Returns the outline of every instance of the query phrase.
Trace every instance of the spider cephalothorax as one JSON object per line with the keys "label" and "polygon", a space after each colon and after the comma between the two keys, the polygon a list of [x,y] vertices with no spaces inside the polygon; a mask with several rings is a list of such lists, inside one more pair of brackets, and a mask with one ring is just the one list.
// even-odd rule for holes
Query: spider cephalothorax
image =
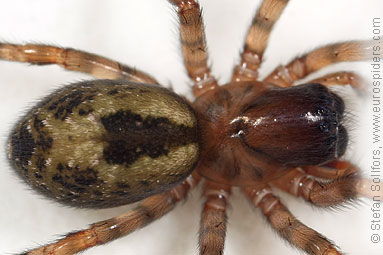
{"label": "spider cephalothorax", "polygon": [[343,124],[345,106],[342,99],[328,88],[333,85],[349,85],[360,90],[363,84],[357,74],[350,72],[333,73],[294,87],[295,82],[326,66],[336,62],[366,60],[371,49],[371,41],[350,41],[324,46],[279,67],[263,80],[258,79],[258,72],[271,30],[287,4],[288,0],[264,0],[252,21],[241,56],[241,62],[234,68],[232,78],[228,84],[220,86],[210,72],[200,5],[195,1],[168,0],[177,8],[185,67],[193,83],[194,102],[190,102],[171,91],[161,87],[154,78],[145,73],[111,60],[85,52],[46,45],[0,43],[0,59],[41,64],[57,64],[67,69],[92,74],[100,80],[75,83],[57,90],[43,99],[20,120],[9,137],[8,156],[17,173],[34,188],[55,200],[72,206],[100,208],[113,207],[142,200],[136,208],[126,214],[93,224],[87,229],[69,234],[56,242],[27,251],[26,254],[74,254],[96,245],[100,245],[126,235],[166,214],[203,179],[206,200],[202,214],[199,242],[200,254],[223,254],[226,226],[226,210],[232,187],[239,187],[255,207],[259,207],[267,220],[275,231],[294,246],[312,255],[340,254],[338,248],[329,240],[294,217],[273,192],[273,187],[282,190],[320,207],[333,207],[351,201],[361,194],[370,195],[366,187],[368,181],[360,177],[358,168],[339,158],[345,153],[348,142],[348,134]]}
{"label": "spider cephalothorax", "polygon": [[235,82],[205,93],[198,98],[194,104],[199,116],[203,146],[198,171],[202,176],[230,185],[261,185],[276,178],[292,167],[322,164],[335,159],[344,154],[347,143],[347,133],[341,122],[343,116],[344,106],[342,99],[320,84],[308,84],[287,88],[279,88],[270,84],[247,82],[239,83]]}

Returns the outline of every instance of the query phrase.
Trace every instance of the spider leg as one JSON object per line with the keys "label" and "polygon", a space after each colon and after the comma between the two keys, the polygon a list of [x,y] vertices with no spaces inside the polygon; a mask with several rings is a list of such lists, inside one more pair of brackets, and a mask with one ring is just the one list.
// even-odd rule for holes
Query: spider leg
{"label": "spider leg", "polygon": [[200,229],[199,240],[199,249],[201,255],[219,255],[223,254],[226,230],[226,213],[227,201],[229,197],[230,191],[229,187],[220,185],[212,182],[206,181],[204,188],[204,196],[206,197],[206,201],[203,209]]}
{"label": "spider leg", "polygon": [[133,210],[125,214],[103,221],[91,225],[90,228],[68,234],[63,238],[53,243],[28,251],[23,254],[49,254],[53,255],[74,254],[80,252],[97,245],[101,245],[121,237],[127,235],[136,230],[145,226],[164,215],[174,208],[177,203],[185,198],[188,193],[199,182],[199,177],[195,177],[189,176],[186,180],[174,188],[164,193],[155,195],[145,199]]}
{"label": "spider leg", "polygon": [[301,79],[314,72],[329,65],[340,62],[361,61],[371,59],[372,51],[372,45],[370,41],[352,41],[348,42],[344,42],[328,45],[314,50],[300,57],[293,60],[288,64],[279,66],[268,76],[264,80],[264,82],[268,82],[283,87],[292,86],[296,80]]}
{"label": "spider leg", "polygon": [[231,81],[233,82],[242,81],[253,81],[257,80],[258,74],[258,69],[262,61],[263,55],[267,45],[270,34],[275,23],[277,21],[287,4],[289,0],[264,0],[254,16],[246,37],[243,51],[241,54],[241,63],[234,68]]}
{"label": "spider leg", "polygon": [[309,254],[318,255],[334,255],[341,254],[333,243],[319,233],[303,224],[291,214],[291,213],[281,202],[279,198],[274,195],[269,187],[267,187],[261,190],[258,190],[248,187],[242,190],[255,207],[259,207],[270,224],[271,224],[272,228],[276,230],[278,234],[286,240],[292,245],[304,251]]}
{"label": "spider leg", "polygon": [[34,44],[28,44],[22,45],[6,43],[0,43],[0,59],[11,61],[25,62],[38,65],[56,64],[65,69],[90,74],[98,78],[105,79],[123,79],[135,82],[155,84],[159,84],[154,78],[147,74],[136,69],[106,58],[93,54],[69,48],[62,48],[48,45]]}
{"label": "spider leg", "polygon": [[[300,168],[294,168],[282,177],[272,182],[272,185],[279,189],[298,197],[302,197],[309,202],[320,207],[327,207],[336,206],[356,198],[360,195],[373,198],[369,184],[373,183],[359,176],[359,170],[354,166],[348,162],[342,161],[335,161],[328,165],[318,166],[312,166]],[[314,177],[330,179],[330,181],[318,181]],[[312,176],[308,175],[307,173],[314,175]]]}
{"label": "spider leg", "polygon": [[331,179],[337,179],[347,175],[354,174],[359,172],[359,169],[348,161],[336,160],[335,160],[324,164],[320,166],[306,166],[302,167],[302,170],[306,173],[315,177],[320,178],[333,180]]}
{"label": "spider leg", "polygon": [[310,81],[307,83],[317,83],[321,84],[325,86],[342,85],[342,86],[346,85],[350,85],[358,91],[362,91],[360,92],[366,91],[367,87],[367,85],[366,81],[358,75],[352,72],[335,72],[337,73],[332,73],[316,79]]}
{"label": "spider leg", "polygon": [[[329,179],[338,179],[348,175],[357,174],[359,170],[356,166],[347,161],[335,160],[320,166],[308,166],[302,167],[303,171],[308,174],[318,178]],[[367,198],[374,199],[375,196],[383,196],[383,190],[380,190],[379,183],[375,183],[373,180],[365,178],[359,177],[355,186],[358,194],[359,195]]]}
{"label": "spider leg", "polygon": [[178,7],[177,11],[180,24],[180,36],[185,67],[190,78],[193,82],[193,94],[197,97],[207,91],[213,89],[218,86],[216,79],[211,74],[210,68],[207,63],[208,59],[208,55],[205,36],[203,19],[202,18],[202,13],[199,4],[193,0],[188,1],[180,0],[169,0],[170,3]]}

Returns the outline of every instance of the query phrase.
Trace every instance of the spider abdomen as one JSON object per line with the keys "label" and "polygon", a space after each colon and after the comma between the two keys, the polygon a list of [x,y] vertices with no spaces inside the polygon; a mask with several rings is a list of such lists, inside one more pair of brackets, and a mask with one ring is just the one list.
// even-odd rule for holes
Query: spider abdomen
{"label": "spider abdomen", "polygon": [[130,203],[169,189],[187,177],[198,160],[199,150],[197,123],[193,110],[184,99],[165,89],[155,85],[145,85],[122,81],[100,80],[78,83],[59,90],[47,97],[27,114],[16,127],[9,140],[9,159],[23,178],[36,189],[59,201],[73,206],[86,207],[110,207]]}

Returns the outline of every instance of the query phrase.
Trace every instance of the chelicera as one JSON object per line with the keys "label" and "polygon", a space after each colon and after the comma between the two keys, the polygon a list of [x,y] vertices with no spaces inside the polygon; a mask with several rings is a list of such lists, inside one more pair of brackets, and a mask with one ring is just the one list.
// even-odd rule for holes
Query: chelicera
{"label": "chelicera", "polygon": [[[260,207],[275,230],[294,245],[312,254],[336,254],[337,250],[329,241],[294,218],[272,192],[270,185],[302,197],[319,206],[335,206],[355,198],[358,194],[357,184],[361,182],[355,167],[338,159],[344,153],[348,138],[342,123],[344,107],[342,100],[325,86],[350,84],[355,87],[361,86],[357,74],[344,72],[329,75],[289,89],[293,82],[331,63],[364,60],[367,56],[365,42],[340,43],[320,48],[276,71],[261,82],[257,73],[271,28],[281,13],[288,1],[264,1],[250,29],[240,63],[235,69],[230,84],[219,87],[207,64],[207,54],[199,5],[194,2],[172,1],[178,7],[185,64],[194,85],[195,102],[191,103],[157,86],[139,85],[135,83],[159,84],[155,79],[144,73],[91,54],[48,46],[1,44],[0,55],[4,59],[41,64],[59,64],[70,70],[86,72],[107,80],[73,84],[44,99],[21,121],[10,138],[10,158],[24,179],[46,194],[73,206],[88,207],[110,207],[145,199],[136,209],[124,216],[92,225],[91,229],[71,234],[57,243],[29,251],[30,254],[48,253],[57,254],[74,253],[129,233],[140,226],[145,225],[172,209],[201,179],[205,179],[204,190],[206,201],[202,217],[200,248],[201,254],[218,254],[222,252],[225,233],[225,211],[232,186],[239,186],[255,205]],[[44,128],[67,125],[87,127],[77,135],[87,134],[89,125],[76,123],[77,117],[104,128],[106,132],[91,141],[104,144],[100,153],[83,167],[73,158],[49,157],[62,132],[55,137]],[[125,182],[118,182],[108,190],[97,166],[102,159],[111,168],[132,169],[131,165],[141,159],[149,161],[148,170],[159,166],[161,160],[173,167],[165,178],[146,174],[133,185],[129,179]],[[115,102],[116,106],[106,113],[94,107],[98,94],[104,90],[101,98],[107,102]],[[178,165],[170,160],[172,151],[192,145],[181,158],[187,161]],[[144,97],[142,108],[123,106],[122,101],[131,101],[129,95]],[[168,107],[170,102],[178,105],[157,113],[157,105],[149,107],[148,103],[159,102]],[[134,138],[142,136],[136,143],[130,143],[130,133],[137,133]],[[311,176],[333,180],[328,183],[322,183]],[[297,229],[307,230],[308,236],[299,236]],[[102,63],[108,69],[99,69],[91,63]],[[166,140],[152,141],[157,137],[163,138],[165,134],[170,134]],[[63,144],[77,139],[67,135]],[[143,135],[143,130],[148,130],[149,136]],[[88,241],[79,245],[84,238]],[[154,110],[149,114],[145,109]]]}

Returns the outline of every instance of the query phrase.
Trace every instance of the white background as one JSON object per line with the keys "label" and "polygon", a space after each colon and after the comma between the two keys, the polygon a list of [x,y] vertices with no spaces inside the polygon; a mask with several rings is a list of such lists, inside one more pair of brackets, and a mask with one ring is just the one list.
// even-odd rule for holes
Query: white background
{"label": "white background", "polygon": [[[179,46],[176,19],[173,10],[165,0],[98,1],[92,0],[42,1],[14,0],[1,4],[0,27],[0,40],[19,43],[28,42],[47,43],[76,48],[99,54],[136,67],[153,75],[164,85],[172,85],[178,93],[186,94],[190,99],[189,82],[183,69]],[[88,224],[115,216],[127,211],[131,206],[102,210],[83,210],[65,207],[42,198],[18,180],[6,162],[5,152],[6,140],[12,126],[28,107],[57,86],[92,77],[64,71],[55,66],[33,66],[17,63],[0,62],[0,136],[1,140],[0,173],[0,254],[19,252],[23,249],[45,243],[67,232],[86,227]],[[285,63],[295,56],[320,45],[341,40],[368,39],[372,36],[372,17],[383,17],[383,2],[378,0],[372,1],[323,0],[319,1],[292,0],[271,35],[270,46],[266,52],[266,63],[261,69],[263,76],[279,63]],[[185,204],[179,206],[171,213],[149,226],[113,243],[89,250],[86,254],[196,254],[199,222],[202,201],[199,190],[195,190]],[[208,44],[214,72],[222,84],[228,80],[233,64],[237,63],[244,36],[253,14],[260,1],[245,0],[241,1],[217,0],[201,0],[204,12]],[[382,254],[383,244],[373,245],[369,242],[371,214],[367,203],[348,209],[332,211],[315,209],[301,201],[282,194],[282,198],[291,210],[300,220],[336,242],[348,254]],[[225,254],[299,254],[277,236],[264,221],[258,211],[253,210],[239,192],[235,191],[230,200],[229,219]],[[365,170],[369,165],[368,137],[361,128],[368,128],[368,118],[364,109],[364,118],[355,118],[360,128],[354,127],[353,142],[348,156]],[[360,65],[349,64],[328,68],[324,72],[339,70],[361,70]],[[364,73],[369,75],[368,68]]]}

